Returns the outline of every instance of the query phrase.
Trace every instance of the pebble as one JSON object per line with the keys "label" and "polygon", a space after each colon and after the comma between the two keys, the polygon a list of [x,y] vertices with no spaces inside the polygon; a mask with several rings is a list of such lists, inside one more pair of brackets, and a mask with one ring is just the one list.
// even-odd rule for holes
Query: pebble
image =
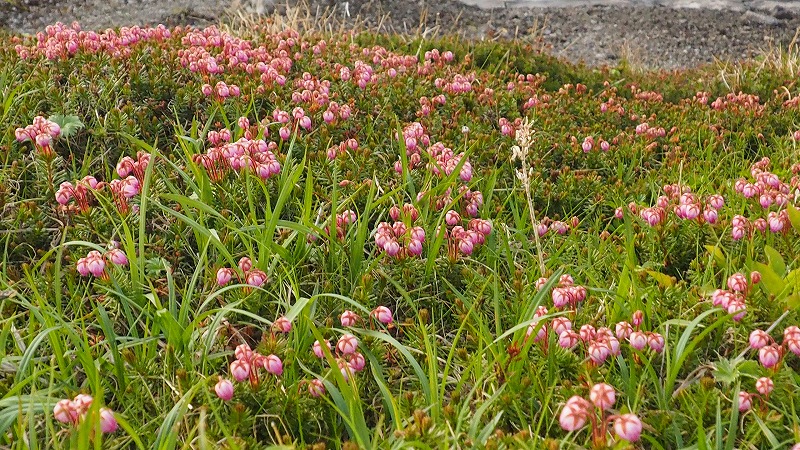
{"label": "pebble", "polygon": [[780,23],[780,20],[770,15],[759,13],[751,10],[747,10],[742,16],[742,19],[745,21],[758,23],[766,25],[776,25]]}

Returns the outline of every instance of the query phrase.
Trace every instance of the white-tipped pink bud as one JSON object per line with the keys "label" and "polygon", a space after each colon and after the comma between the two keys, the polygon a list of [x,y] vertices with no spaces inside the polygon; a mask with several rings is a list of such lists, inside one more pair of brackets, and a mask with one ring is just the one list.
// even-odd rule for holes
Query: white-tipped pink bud
{"label": "white-tipped pink bud", "polygon": [[249,361],[241,360],[237,359],[231,363],[230,368],[230,374],[237,382],[241,382],[248,379],[250,374],[250,365]]}
{"label": "white-tipped pink bud", "polygon": [[392,313],[390,309],[384,306],[378,306],[370,313],[375,319],[384,324],[388,324],[392,323],[393,319]]}
{"label": "white-tipped pink bud", "polygon": [[752,349],[758,350],[768,345],[770,341],[770,337],[765,331],[758,329],[751,331],[749,338],[749,344]]}
{"label": "white-tipped pink bud", "polygon": [[759,360],[762,365],[763,366],[768,369],[775,367],[781,359],[781,353],[780,348],[774,344],[763,347],[759,350]]}
{"label": "white-tipped pink bud", "polygon": [[766,397],[773,391],[774,387],[774,382],[770,378],[766,377],[762,377],[757,380],[755,385],[758,392],[762,395]]}
{"label": "white-tipped pink bud", "polygon": [[104,407],[100,409],[99,413],[100,417],[100,428],[103,433],[111,433],[115,432],[118,428],[118,424],[114,414],[112,410]]}
{"label": "white-tipped pink bud", "polygon": [[567,431],[575,431],[581,428],[586,424],[588,417],[588,403],[587,401],[577,396],[575,396],[569,400],[562,410],[559,417],[559,423],[562,428]]}
{"label": "white-tipped pink bud", "polygon": [[251,269],[247,274],[246,279],[246,283],[251,286],[257,287],[261,287],[267,280],[267,276],[263,271],[256,269]]}
{"label": "white-tipped pink bud", "polygon": [[664,350],[665,344],[665,339],[661,334],[657,333],[647,333],[647,339],[648,345],[651,349],[657,353],[659,353]]}
{"label": "white-tipped pink bud", "polygon": [[635,442],[639,440],[642,429],[642,422],[635,414],[624,414],[615,419],[613,428],[615,432],[620,438],[630,442]]}
{"label": "white-tipped pink bud", "polygon": [[358,345],[358,341],[356,337],[351,334],[345,334],[337,341],[337,349],[341,354],[346,355],[355,353],[357,349]]}
{"label": "white-tipped pink bud", "polygon": [[77,410],[72,406],[72,401],[64,399],[56,403],[54,407],[53,412],[55,419],[62,423],[72,423],[76,422],[79,416]]}
{"label": "white-tipped pink bud", "polygon": [[[325,357],[324,351],[323,350],[322,345],[317,339],[312,346],[312,349],[315,356],[321,359]],[[329,351],[332,349],[331,345],[329,341],[325,340],[324,343],[327,347]]]}
{"label": "white-tipped pink bud", "polygon": [[232,383],[228,380],[220,377],[214,388],[216,394],[222,401],[227,401],[231,400],[234,394],[234,387]]}
{"label": "white-tipped pink bud", "polygon": [[752,394],[748,393],[744,391],[740,391],[738,394],[738,401],[739,405],[738,408],[740,412],[745,412],[751,409],[752,405]]}
{"label": "white-tipped pink bud", "polygon": [[359,318],[359,316],[352,311],[346,310],[341,314],[340,319],[342,326],[346,327],[350,327],[354,326]]}
{"label": "white-tipped pink bud", "polygon": [[604,383],[599,383],[592,386],[589,397],[590,401],[597,407],[602,410],[608,410],[615,404],[616,398],[616,394],[614,388],[608,384]]}
{"label": "white-tipped pink bud", "polygon": [[233,274],[233,270],[229,268],[219,268],[216,274],[216,281],[219,286],[224,286],[231,281]]}
{"label": "white-tipped pink bud", "polygon": [[292,325],[291,321],[287,318],[283,316],[281,316],[273,322],[273,327],[277,330],[282,333],[288,333],[292,330]]}
{"label": "white-tipped pink bud", "polygon": [[308,384],[308,390],[310,394],[314,397],[319,397],[323,395],[325,391],[324,383],[319,379],[312,379]]}
{"label": "white-tipped pink bud", "polygon": [[125,266],[129,263],[128,259],[126,255],[122,250],[116,248],[108,251],[106,254],[108,258],[113,264],[118,265]]}
{"label": "white-tipped pink bud", "polygon": [[273,354],[269,354],[265,359],[263,363],[264,369],[269,373],[273,375],[278,376],[282,375],[283,371],[283,365],[281,359],[277,356]]}

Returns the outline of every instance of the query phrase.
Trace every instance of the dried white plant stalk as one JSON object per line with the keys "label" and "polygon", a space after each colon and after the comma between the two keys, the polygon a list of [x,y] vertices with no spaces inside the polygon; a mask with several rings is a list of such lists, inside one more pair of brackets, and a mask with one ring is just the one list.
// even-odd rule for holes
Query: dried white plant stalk
{"label": "dried white plant stalk", "polygon": [[531,185],[534,178],[534,170],[530,163],[529,158],[533,142],[534,131],[528,118],[525,118],[520,127],[516,130],[515,139],[518,144],[511,148],[511,162],[518,160],[521,162],[521,167],[516,170],[516,177],[520,182],[524,188],[533,230],[541,276],[545,276],[546,268],[543,257],[543,253],[539,235],[539,224],[536,218],[533,202]]}

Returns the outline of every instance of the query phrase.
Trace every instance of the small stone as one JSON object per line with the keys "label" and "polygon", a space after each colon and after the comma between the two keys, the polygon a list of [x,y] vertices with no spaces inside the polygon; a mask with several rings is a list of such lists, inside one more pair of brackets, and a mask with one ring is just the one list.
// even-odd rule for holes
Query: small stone
{"label": "small stone", "polygon": [[742,16],[742,20],[748,22],[761,24],[766,25],[777,25],[781,22],[776,18],[770,15],[759,13],[751,10],[747,10]]}
{"label": "small stone", "polygon": [[775,18],[781,20],[789,20],[794,19],[798,15],[796,11],[793,11],[782,7],[778,7],[774,15]]}

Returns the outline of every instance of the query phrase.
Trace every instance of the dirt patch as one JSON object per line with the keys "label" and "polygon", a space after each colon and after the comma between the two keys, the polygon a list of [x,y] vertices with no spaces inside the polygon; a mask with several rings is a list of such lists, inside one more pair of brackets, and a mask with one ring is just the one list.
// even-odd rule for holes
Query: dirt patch
{"label": "dirt patch", "polygon": [[[617,64],[623,59],[642,66],[670,69],[692,66],[720,59],[735,60],[750,58],[769,45],[788,45],[800,27],[800,12],[779,7],[751,10],[675,9],[663,6],[580,6],[560,8],[479,8],[452,0],[424,1],[353,0],[349,1],[313,0],[307,6],[311,15],[322,16],[327,12],[336,20],[351,25],[359,24],[383,31],[405,33],[455,33],[472,39],[536,38],[553,53],[574,62],[584,62],[590,65]],[[286,11],[287,4],[274,4],[266,0],[243,0],[231,2],[212,0],[81,0],[65,2],[36,0],[0,0],[0,25],[14,32],[33,33],[56,21],[69,22],[77,20],[87,29],[103,29],[107,27],[164,23],[168,25],[184,24],[202,26],[216,23],[227,14],[236,10],[269,13]]]}

